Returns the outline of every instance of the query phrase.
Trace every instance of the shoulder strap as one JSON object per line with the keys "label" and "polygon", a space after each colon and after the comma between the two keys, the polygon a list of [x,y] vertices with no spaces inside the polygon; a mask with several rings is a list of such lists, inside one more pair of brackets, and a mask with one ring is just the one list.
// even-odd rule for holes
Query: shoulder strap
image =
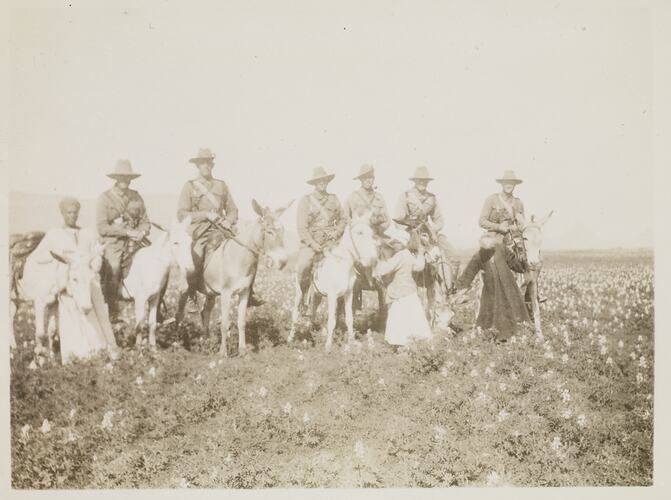
{"label": "shoulder strap", "polygon": [[360,199],[365,203],[368,208],[372,210],[374,208],[373,207],[370,201],[362,194],[360,190],[355,191],[355,192]]}
{"label": "shoulder strap", "polygon": [[[311,204],[317,208],[320,212],[320,213],[326,217],[329,215],[324,205],[317,200],[312,193],[311,195],[310,193],[309,197]],[[325,200],[328,200],[328,196],[327,199]]]}
{"label": "shoulder strap", "polygon": [[413,201],[418,207],[419,212],[423,215],[425,216],[428,215],[424,212],[423,207],[423,202],[419,199],[414,191],[406,191],[406,206],[408,201]]}
{"label": "shoulder strap", "polygon": [[122,204],[125,210],[126,204],[126,203],[123,198],[114,191],[112,190],[110,190],[106,193],[116,200]]}
{"label": "shoulder strap", "polygon": [[199,179],[193,179],[192,183],[201,194],[205,197],[215,206],[219,207],[220,203],[206,187],[201,183]]}
{"label": "shoulder strap", "polygon": [[500,193],[499,192],[498,197],[498,198],[504,207],[511,217],[515,218],[516,213],[515,212],[514,203],[510,204],[502,197]]}

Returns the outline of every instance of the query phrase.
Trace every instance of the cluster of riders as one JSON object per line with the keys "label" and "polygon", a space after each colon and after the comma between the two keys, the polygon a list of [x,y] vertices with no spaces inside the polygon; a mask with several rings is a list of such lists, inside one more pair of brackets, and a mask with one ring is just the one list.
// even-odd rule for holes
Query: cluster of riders
{"label": "cluster of riders", "polygon": [[[75,198],[64,198],[59,205],[64,224],[45,233],[18,234],[10,243],[12,305],[16,311],[20,301],[33,301],[35,310],[36,350],[52,350],[52,339],[58,330],[62,360],[85,357],[106,348],[114,358],[118,353],[113,324],[123,322],[119,300],[135,301],[134,329],[141,343],[142,323],[148,322],[150,346],[155,347],[155,334],[171,269],[176,270],[180,295],[175,318],[179,326],[189,301],[197,308],[198,292],[206,297],[200,314],[207,334],[215,300],[221,303],[221,355],[228,355],[229,315],[233,297],[237,297],[239,351],[245,351],[246,309],[265,303],[254,291],[254,282],[259,262],[281,269],[289,261],[280,217],[290,204],[275,211],[252,201],[258,220],[245,225],[238,222],[238,208],[226,183],[212,176],[216,156],[208,149],[201,149],[191,160],[200,175],[184,184],[172,227],[166,228],[150,220],[142,196],[128,186],[138,175],[127,160],[120,160],[109,175],[115,184],[99,197],[96,208],[96,231],[77,226],[80,204]],[[318,166],[307,181],[314,189],[300,199],[297,208],[297,229],[300,240],[296,266],[296,295],[288,341],[293,341],[302,317],[309,316],[316,329],[315,314],[322,298],[328,299],[327,349],[331,348],[340,303],[344,308],[348,342],[354,341],[353,312],[361,308],[363,290],[377,291],[379,329],[385,332],[385,341],[394,346],[405,346],[412,341],[431,338],[440,319],[446,327],[454,315],[450,306],[464,302],[466,293],[480,273],[482,278],[476,326],[491,330],[497,342],[505,342],[521,323],[534,321],[537,333],[541,335],[537,280],[541,265],[540,250],[542,221],[526,220],[523,203],[512,194],[521,181],[511,170],[497,180],[502,190],[486,199],[478,222],[484,231],[477,250],[459,275],[459,261],[443,230],[444,221],[436,196],[427,189],[432,178],[426,167],[418,167],[410,179],[414,186],[401,194],[391,216],[382,196],[376,191],[374,167],[364,164],[355,178],[361,184],[343,203],[326,189],[335,175]],[[420,300],[418,286],[426,289],[425,305]],[[149,241],[152,226],[160,235]]]}

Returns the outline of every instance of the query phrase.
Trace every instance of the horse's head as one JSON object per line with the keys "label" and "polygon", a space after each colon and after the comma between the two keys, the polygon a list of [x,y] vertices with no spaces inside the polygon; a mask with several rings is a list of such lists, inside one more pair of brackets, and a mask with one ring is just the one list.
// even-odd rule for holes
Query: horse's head
{"label": "horse's head", "polygon": [[542,229],[544,225],[552,215],[554,211],[550,211],[546,216],[537,221],[533,215],[528,223],[524,225],[522,230],[526,251],[528,264],[533,265],[541,263],[540,251],[542,244],[543,237],[542,233]]}
{"label": "horse's head", "polygon": [[194,271],[194,265],[191,247],[192,247],[192,239],[188,232],[188,228],[191,223],[191,217],[187,216],[180,222],[174,221],[167,234],[167,239],[170,246],[172,261],[176,263],[182,271],[189,273]]}
{"label": "horse's head", "polygon": [[353,254],[358,262],[365,267],[373,266],[377,260],[378,254],[378,243],[373,230],[370,224],[370,218],[373,212],[367,212],[361,215],[353,215],[349,225],[348,232]]}
{"label": "horse's head", "polygon": [[268,267],[274,267],[278,269],[283,269],[288,260],[288,253],[285,247],[284,240],[284,226],[280,219],[281,215],[293,204],[293,199],[285,206],[272,211],[267,207],[262,207],[256,200],[252,200],[252,205],[254,210],[259,217],[257,222],[260,228],[259,241],[255,242],[261,251],[266,257],[266,263]]}
{"label": "horse's head", "polygon": [[93,281],[97,278],[102,260],[102,246],[97,243],[91,252],[84,252],[78,251],[59,254],[52,251],[51,253],[54,258],[67,266],[67,280],[65,284],[65,290],[67,294],[72,297],[79,310],[85,314],[91,311],[93,307],[91,293],[91,286]]}

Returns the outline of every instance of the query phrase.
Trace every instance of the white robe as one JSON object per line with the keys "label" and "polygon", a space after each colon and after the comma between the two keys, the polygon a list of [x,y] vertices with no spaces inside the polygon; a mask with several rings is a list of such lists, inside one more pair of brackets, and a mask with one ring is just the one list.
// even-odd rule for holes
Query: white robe
{"label": "white robe", "polygon": [[92,255],[96,240],[95,234],[87,228],[77,229],[66,227],[59,227],[48,231],[38,246],[27,260],[21,287],[26,297],[32,299],[39,294],[57,294],[58,302],[58,329],[62,362],[66,363],[72,358],[87,358],[94,353],[103,349],[115,350],[117,346],[102,295],[98,276],[91,284],[91,295],[93,308],[86,316],[79,310],[73,298],[68,295],[64,289],[67,282],[67,265],[60,262],[53,257],[52,252],[66,257],[76,253]]}

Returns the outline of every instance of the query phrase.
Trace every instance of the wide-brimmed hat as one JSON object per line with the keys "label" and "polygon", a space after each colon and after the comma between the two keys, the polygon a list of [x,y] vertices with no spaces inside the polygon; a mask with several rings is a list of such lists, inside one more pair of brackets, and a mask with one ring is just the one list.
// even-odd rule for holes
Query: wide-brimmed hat
{"label": "wide-brimmed hat", "polygon": [[412,180],[425,180],[429,181],[434,179],[434,178],[430,176],[428,169],[424,166],[420,166],[415,169],[414,175],[409,179]]}
{"label": "wide-brimmed hat", "polygon": [[313,185],[319,182],[324,180],[330,182],[335,176],[335,174],[331,174],[327,173],[323,167],[316,167],[313,171],[312,177],[306,181],[307,183]]}
{"label": "wide-brimmed hat", "polygon": [[189,162],[193,163],[197,163],[204,160],[208,160],[212,161],[217,156],[211,152],[209,148],[199,148],[197,155],[190,159],[189,158]]}
{"label": "wide-brimmed hat", "polygon": [[141,174],[133,172],[131,164],[129,160],[119,160],[116,164],[113,172],[107,174],[107,176],[113,179],[121,178],[125,178],[132,179],[139,177]]}
{"label": "wide-brimmed hat", "polygon": [[517,178],[514,171],[512,170],[505,170],[504,173],[503,177],[501,178],[496,179],[496,182],[501,183],[501,184],[506,183],[519,184],[523,182],[521,179]]}
{"label": "wide-brimmed hat", "polygon": [[360,167],[360,171],[358,176],[353,177],[354,180],[361,179],[362,177],[374,174],[374,167],[369,164],[365,164]]}

